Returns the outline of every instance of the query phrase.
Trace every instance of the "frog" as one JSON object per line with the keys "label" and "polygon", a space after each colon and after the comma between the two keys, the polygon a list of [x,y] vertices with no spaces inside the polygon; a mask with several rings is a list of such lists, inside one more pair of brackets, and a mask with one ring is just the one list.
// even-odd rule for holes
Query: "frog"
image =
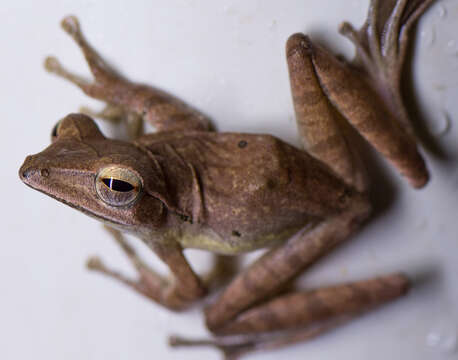
{"label": "frog", "polygon": [[[95,80],[88,81],[65,69],[55,57],[45,59],[46,70],[73,83],[90,97],[106,102],[105,108],[98,112],[85,108],[60,120],[52,131],[50,145],[41,152],[27,157],[19,170],[19,177],[27,185],[104,223],[137,271],[138,278],[130,278],[109,267],[98,257],[90,257],[86,265],[89,269],[119,281],[152,301],[173,311],[185,310],[207,296],[214,278],[197,275],[185,257],[184,249],[200,249],[214,253],[217,259],[226,259],[260,249],[267,249],[255,262],[236,275],[204,311],[205,323],[214,337],[207,340],[191,340],[176,336],[169,338],[172,346],[210,345],[221,350],[226,359],[235,359],[253,351],[274,349],[313,338],[366,311],[406,294],[411,284],[404,273],[394,273],[348,283],[309,290],[290,289],[289,285],[310,266],[353,235],[370,219],[372,206],[369,196],[369,179],[360,151],[354,144],[354,135],[365,138],[415,189],[427,185],[429,175],[425,162],[418,149],[416,137],[401,93],[401,79],[413,26],[434,0],[371,0],[367,20],[359,30],[345,21],[338,30],[354,44],[357,53],[351,62],[336,56],[301,33],[292,34],[286,42],[286,55],[297,126],[302,148],[294,146],[272,135],[215,131],[209,118],[182,100],[158,88],[130,81],[111,67],[87,41],[75,16],[66,16],[60,24],[81,49]],[[167,278],[155,272],[138,254],[123,233],[132,234],[141,239],[170,269],[171,276]],[[103,135],[93,117],[125,124],[128,140],[111,139]],[[143,134],[143,122],[151,124],[157,131]]]}

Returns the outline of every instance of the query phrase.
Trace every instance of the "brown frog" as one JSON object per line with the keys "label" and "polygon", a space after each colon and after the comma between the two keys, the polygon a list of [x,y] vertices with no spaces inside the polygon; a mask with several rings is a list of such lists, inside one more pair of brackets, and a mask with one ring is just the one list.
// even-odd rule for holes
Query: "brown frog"
{"label": "brown frog", "polygon": [[[43,151],[26,159],[19,172],[20,178],[28,185],[109,225],[116,239],[139,272],[138,280],[129,279],[105,266],[99,258],[89,259],[88,267],[117,279],[156,302],[173,310],[181,310],[206,294],[206,284],[193,271],[183,254],[184,248],[199,248],[223,255],[235,255],[261,248],[271,248],[261,258],[235,277],[218,298],[205,312],[207,326],[218,337],[208,341],[189,341],[179,338],[172,338],[173,345],[213,345],[222,349],[227,358],[234,358],[253,350],[273,348],[311,338],[361,312],[404,294],[409,286],[408,278],[401,274],[393,274],[368,280],[309,291],[279,292],[285,285],[331,249],[349,237],[368,218],[371,208],[367,195],[368,183],[360,155],[352,143],[352,133],[356,130],[371,144],[417,189],[428,182],[428,174],[423,160],[418,152],[407,114],[401,98],[400,80],[411,27],[432,1],[399,0],[381,1],[371,0],[367,22],[358,32],[348,23],[341,24],[340,31],[356,45],[356,58],[350,64],[335,57],[302,34],[293,34],[286,43],[286,51],[297,122],[304,149],[300,150],[270,135],[213,132],[207,118],[180,100],[156,88],[131,82],[117,74],[86,42],[75,17],[67,17],[62,22],[63,28],[79,45],[95,78],[95,82],[89,82],[67,71],[53,58],[48,58],[45,65],[48,70],[71,81],[90,96],[108,102],[104,111],[92,115],[113,121],[123,119],[128,125],[131,142],[105,138],[89,115],[70,114],[58,123],[53,131],[51,145]],[[174,280],[165,279],[146,266],[118,231],[130,232],[141,238],[170,268]],[[153,134],[140,135],[143,119],[158,130]],[[235,339],[228,335],[242,335]]]}

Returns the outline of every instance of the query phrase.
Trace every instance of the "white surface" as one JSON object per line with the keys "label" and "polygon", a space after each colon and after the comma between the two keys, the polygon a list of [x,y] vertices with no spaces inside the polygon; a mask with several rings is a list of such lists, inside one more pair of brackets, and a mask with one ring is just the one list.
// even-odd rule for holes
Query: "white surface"
{"label": "white surface", "polygon": [[[283,45],[291,32],[304,31],[322,40],[336,51],[351,55],[352,47],[336,33],[338,23],[346,19],[359,26],[364,19],[368,0],[223,1],[163,0],[127,2],[119,1],[16,1],[0,6],[1,83],[0,87],[2,130],[2,225],[5,230],[0,253],[0,359],[184,359],[219,358],[214,350],[170,350],[166,344],[166,335],[172,333],[196,336],[205,334],[199,309],[183,314],[171,314],[114,282],[87,272],[82,265],[88,255],[98,253],[111,265],[133,274],[125,259],[98,223],[26,187],[18,180],[17,171],[26,155],[40,151],[47,145],[51,128],[58,119],[82,105],[100,106],[71,85],[44,72],[42,62],[46,55],[55,54],[68,68],[84,74],[89,72],[78,49],[57,24],[63,16],[72,13],[78,16],[91,43],[128,77],[164,88],[192,103],[213,118],[220,130],[268,132],[295,143],[296,135]],[[456,359],[456,337],[458,322],[458,166],[458,1],[449,0],[436,3],[422,19],[417,38],[413,86],[420,106],[416,109],[426,120],[434,133],[444,128],[444,113],[450,118],[451,128],[438,140],[448,158],[442,159],[425,150],[432,180],[425,190],[413,191],[389,169],[381,169],[391,191],[382,186],[380,197],[393,197],[389,207],[366,226],[361,233],[310,270],[304,278],[308,286],[346,281],[401,270],[417,278],[422,273],[435,269],[436,277],[413,289],[408,297],[310,343],[294,346],[275,353],[252,355],[253,359],[275,359],[283,355],[293,359]],[[206,261],[206,257],[194,251],[194,262]]]}

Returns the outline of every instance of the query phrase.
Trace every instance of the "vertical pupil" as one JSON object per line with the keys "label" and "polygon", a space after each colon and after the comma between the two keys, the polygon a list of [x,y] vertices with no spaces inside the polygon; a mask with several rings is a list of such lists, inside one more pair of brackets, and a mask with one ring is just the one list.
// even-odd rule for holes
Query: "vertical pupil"
{"label": "vertical pupil", "polygon": [[111,177],[109,178],[103,178],[102,180],[104,184],[112,190],[114,191],[123,192],[128,192],[134,189],[134,186],[132,185],[128,182],[117,179]]}

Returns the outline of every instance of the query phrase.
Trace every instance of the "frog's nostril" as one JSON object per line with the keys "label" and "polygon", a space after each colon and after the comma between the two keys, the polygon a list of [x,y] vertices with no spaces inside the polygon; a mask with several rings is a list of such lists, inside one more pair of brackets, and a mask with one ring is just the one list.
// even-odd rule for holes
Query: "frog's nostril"
{"label": "frog's nostril", "polygon": [[24,181],[30,178],[36,171],[36,169],[32,166],[28,166],[25,164],[20,168],[19,173],[20,179]]}
{"label": "frog's nostril", "polygon": [[30,177],[31,173],[31,169],[27,168],[20,167],[22,168],[19,171],[19,175],[21,179],[21,180],[25,180]]}
{"label": "frog's nostril", "polygon": [[26,182],[31,179],[34,175],[38,173],[40,176],[42,171],[34,164],[32,156],[27,156],[23,164],[19,170],[19,176],[21,180]]}

